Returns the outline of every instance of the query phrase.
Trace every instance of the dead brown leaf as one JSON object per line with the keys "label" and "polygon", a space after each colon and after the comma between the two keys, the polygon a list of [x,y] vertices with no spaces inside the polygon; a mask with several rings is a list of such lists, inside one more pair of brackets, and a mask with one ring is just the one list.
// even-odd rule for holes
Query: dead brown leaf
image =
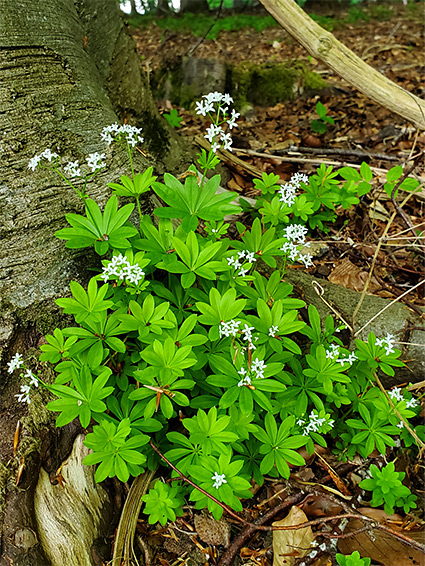
{"label": "dead brown leaf", "polygon": [[[347,258],[344,258],[341,262],[337,264],[335,268],[328,278],[331,283],[338,284],[346,288],[352,289],[356,291],[362,291],[368,277],[368,273],[355,265]],[[368,289],[370,293],[380,288],[380,286],[375,277],[372,276]]]}
{"label": "dead brown leaf", "polygon": [[[273,566],[293,566],[297,558],[305,556],[310,550],[311,544],[315,538],[310,527],[300,529],[284,531],[273,531],[273,549],[274,553]],[[301,524],[308,520],[304,512],[298,506],[293,506],[287,516],[280,521],[274,522],[272,526],[289,526]]]}
{"label": "dead brown leaf", "polygon": [[[339,539],[338,544],[339,551],[344,554],[350,554],[357,549],[362,557],[370,557],[373,562],[378,562],[385,566],[425,566],[425,554],[388,534],[380,530],[374,529],[372,539],[367,531],[343,539]],[[381,510],[368,508],[361,508],[358,511],[367,516],[373,518],[382,523],[389,520],[394,521],[401,517],[394,515],[390,517]],[[364,525],[361,520],[353,519],[349,522],[344,532],[345,534],[354,531],[363,527]],[[407,530],[403,530],[398,528],[390,522],[388,526],[406,536],[416,540],[418,531],[415,532],[415,536]],[[425,533],[422,530],[422,540]]]}

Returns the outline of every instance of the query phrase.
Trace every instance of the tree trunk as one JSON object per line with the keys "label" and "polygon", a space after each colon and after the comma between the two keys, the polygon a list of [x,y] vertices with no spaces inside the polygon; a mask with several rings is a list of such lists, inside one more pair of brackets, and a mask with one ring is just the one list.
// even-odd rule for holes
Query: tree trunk
{"label": "tree trunk", "polygon": [[[91,530],[92,549],[86,537],[86,557],[77,552],[79,566],[101,564],[102,560],[93,539],[108,535],[113,524],[106,525],[99,518],[108,518],[104,506],[110,495],[95,485],[93,506],[81,504],[81,511],[86,517],[76,515],[68,501],[78,499],[78,488],[95,483],[81,464],[81,483],[69,476],[68,485],[56,480],[57,471],[71,452],[76,435],[81,432],[74,424],[57,431],[45,407],[48,396],[45,391],[36,392],[29,407],[15,402],[20,383],[6,372],[6,362],[18,350],[33,369],[48,370],[37,361],[37,347],[44,334],[53,330],[61,320],[54,299],[67,293],[70,279],[83,279],[89,276],[88,268],[96,262],[94,254],[69,251],[53,234],[66,225],[65,213],[83,211],[82,203],[57,175],[38,169],[34,172],[28,169],[28,160],[48,147],[69,160],[84,162],[87,154],[97,151],[106,154],[107,167],[88,184],[88,195],[103,204],[109,195],[106,185],[128,171],[125,155],[116,145],[109,148],[100,139],[101,128],[116,121],[126,121],[143,129],[145,142],[143,155],[137,151],[136,166],[140,171],[152,164],[157,172],[174,171],[183,166],[183,153],[176,137],[158,114],[131,38],[127,32],[116,0],[0,0],[0,108],[0,313],[0,356],[2,369],[0,415],[0,496],[1,566],[54,566],[59,563],[46,543],[56,527],[54,521],[42,521],[37,513],[52,494],[46,496],[50,476],[53,493],[73,488],[55,512],[59,523],[68,521]],[[15,454],[12,443],[19,418],[21,423],[20,439]],[[68,542],[70,553],[75,540],[71,536]],[[64,559],[60,563],[66,566],[72,563]],[[151,209],[146,201],[145,210]]]}
{"label": "tree trunk", "polygon": [[209,6],[207,0],[181,0],[179,13],[190,12],[197,13],[202,12],[209,12]]}
{"label": "tree trunk", "polygon": [[412,123],[416,128],[425,129],[425,101],[405,90],[400,86],[394,83],[365,62],[339,41],[330,33],[317,24],[296,4],[295,0],[261,0],[261,2],[269,12],[312,56],[326,64],[342,78],[372,100]]}

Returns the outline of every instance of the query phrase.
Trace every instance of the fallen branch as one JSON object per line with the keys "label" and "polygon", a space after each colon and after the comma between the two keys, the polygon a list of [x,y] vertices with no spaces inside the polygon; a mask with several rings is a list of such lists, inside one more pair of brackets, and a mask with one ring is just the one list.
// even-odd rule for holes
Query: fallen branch
{"label": "fallen branch", "polygon": [[314,57],[327,65],[342,78],[372,100],[414,124],[417,128],[425,129],[425,101],[403,89],[366,63],[331,34],[316,23],[296,4],[295,0],[260,0],[268,11],[285,29],[292,36]]}
{"label": "fallen branch", "polygon": [[382,153],[370,152],[359,150],[339,148],[311,148],[300,146],[290,146],[289,148],[281,150],[276,150],[272,147],[268,149],[274,152],[278,155],[281,153],[290,155],[298,153],[304,154],[327,155],[343,155],[357,157],[363,159],[370,159],[391,161],[398,162],[400,161],[400,157],[395,156]]}
{"label": "fallen branch", "polygon": [[[303,158],[291,156],[284,156],[269,154],[247,149],[238,148],[234,148],[232,150],[241,154],[249,155],[282,161],[283,162],[298,163],[305,164],[303,163],[322,164],[336,166],[348,166],[356,169],[360,169],[361,165],[351,163],[344,161],[325,160],[319,157],[315,158]],[[372,171],[378,174],[387,175],[388,170],[372,166],[370,167]]]}
{"label": "fallen branch", "polygon": [[[229,566],[232,562],[235,556],[245,542],[258,530],[254,526],[247,525],[236,537],[231,543],[221,558],[218,566]],[[284,511],[301,502],[305,496],[303,492],[299,492],[299,493],[287,498],[275,507],[271,509],[261,517],[255,521],[255,525],[260,526],[274,518],[279,512]]]}

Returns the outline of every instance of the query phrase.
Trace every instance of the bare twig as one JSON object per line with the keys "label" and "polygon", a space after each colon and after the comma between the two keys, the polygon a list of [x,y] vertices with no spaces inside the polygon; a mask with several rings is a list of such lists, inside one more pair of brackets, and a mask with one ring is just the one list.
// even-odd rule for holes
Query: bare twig
{"label": "bare twig", "polygon": [[[266,158],[269,159],[273,159],[285,162],[304,163],[321,164],[339,166],[349,166],[353,168],[360,169],[361,166],[356,164],[350,163],[345,162],[347,161],[342,161],[323,160],[323,158],[302,158],[290,156],[284,156],[269,154],[247,149],[237,148],[233,148],[234,151],[243,154]],[[379,174],[386,174],[388,170],[375,167],[371,167],[372,171]]]}
{"label": "bare twig", "polygon": [[[226,550],[221,559],[218,566],[229,566],[232,562],[236,554],[248,538],[250,538],[257,530],[254,526],[247,525],[237,536],[232,542]],[[300,492],[287,498],[276,506],[277,507],[272,508],[255,522],[255,525],[262,525],[272,519],[280,512],[292,507],[294,505],[301,502],[305,495],[304,493]]]}
{"label": "bare twig", "polygon": [[291,146],[282,150],[276,150],[272,147],[268,148],[269,150],[278,154],[286,154],[290,155],[294,153],[321,155],[343,155],[357,157],[364,159],[366,158],[380,160],[395,161],[399,162],[399,157],[382,153],[376,153],[346,148],[311,148],[299,146]]}
{"label": "bare twig", "polygon": [[418,447],[420,448],[419,457],[420,458],[425,449],[425,444],[418,436],[398,410],[382,384],[376,372],[374,372],[374,377],[376,382],[378,386],[385,396],[388,402],[396,415],[400,420],[403,424],[406,429],[411,435],[414,439]]}
{"label": "bare twig", "polygon": [[324,290],[322,286],[316,281],[312,281],[312,285],[314,290],[319,297],[338,318],[350,329],[351,333],[355,332],[351,325],[347,322],[337,310],[331,306],[329,302],[328,302],[323,298]]}
{"label": "bare twig", "polygon": [[[373,273],[373,272],[378,255],[383,242],[397,213],[398,212],[394,211],[391,216],[387,224],[381,237],[378,242],[372,261],[371,267],[369,271],[368,278],[366,282],[362,292],[358,303],[353,313],[352,319],[354,327],[355,320],[363,302],[367,292]],[[409,193],[402,202],[400,206],[403,207],[413,195],[415,193]]]}
{"label": "bare twig", "polygon": [[378,317],[387,309],[402,298],[418,287],[424,283],[425,283],[425,279],[424,279],[397,297],[383,308],[376,314],[364,325],[357,331],[355,332],[354,337],[358,336],[370,323]]}
{"label": "bare twig", "polygon": [[396,200],[396,193],[401,184],[414,170],[417,166],[419,159],[425,154],[425,150],[420,153],[416,155],[412,165],[402,176],[394,187],[391,194],[391,200],[395,209],[399,215],[403,220],[407,228],[416,236],[417,235],[414,229],[413,224],[410,219],[407,215],[398,204]]}

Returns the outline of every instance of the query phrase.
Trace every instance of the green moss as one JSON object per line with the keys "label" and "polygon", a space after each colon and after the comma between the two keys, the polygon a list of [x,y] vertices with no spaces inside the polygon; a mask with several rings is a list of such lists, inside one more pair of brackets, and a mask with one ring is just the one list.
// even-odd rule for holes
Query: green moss
{"label": "green moss", "polygon": [[267,63],[262,65],[245,61],[234,66],[231,73],[232,91],[236,106],[242,108],[248,101],[256,105],[265,106],[274,105],[279,102],[293,99],[301,85],[308,90],[315,90],[323,88],[328,85],[320,76],[309,69],[308,65],[300,62],[292,61],[285,63]]}
{"label": "green moss", "polygon": [[303,77],[303,81],[304,89],[309,91],[310,90],[319,90],[327,87],[328,83],[322,78],[322,76],[317,73],[308,70],[304,72]]}

